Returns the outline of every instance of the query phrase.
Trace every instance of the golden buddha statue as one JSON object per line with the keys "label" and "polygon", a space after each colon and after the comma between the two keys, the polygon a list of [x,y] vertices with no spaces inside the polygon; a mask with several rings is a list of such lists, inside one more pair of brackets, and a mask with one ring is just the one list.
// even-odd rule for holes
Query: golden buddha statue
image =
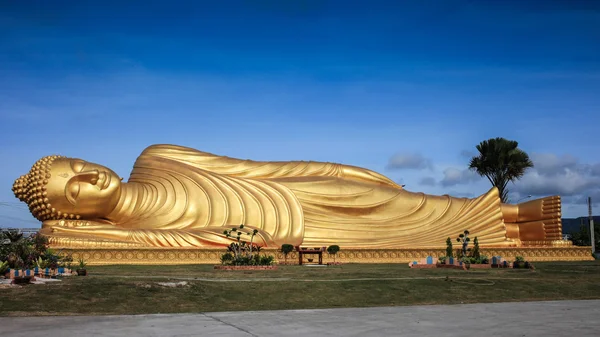
{"label": "golden buddha statue", "polygon": [[317,246],[336,244],[346,248],[444,247],[446,237],[455,237],[467,228],[482,246],[520,246],[523,241],[548,241],[561,239],[560,200],[558,196],[535,200],[516,205],[502,204],[496,188],[479,197],[472,199],[429,195],[407,191],[387,177],[363,168],[332,163],[298,161],[282,162],[262,162],[229,158],[174,145],[155,145],[146,148],[136,161],[128,182],[123,182],[116,173],[105,167],[78,159],[55,156],[44,157],[34,164],[30,172],[14,181],[13,191],[20,200],[27,203],[34,217],[43,222],[41,233],[49,237],[51,244],[67,247],[79,244],[96,246],[105,243],[145,247],[210,247],[227,245],[232,241],[223,231],[244,223],[246,230],[259,230],[254,242],[267,247],[278,247],[282,244]]}

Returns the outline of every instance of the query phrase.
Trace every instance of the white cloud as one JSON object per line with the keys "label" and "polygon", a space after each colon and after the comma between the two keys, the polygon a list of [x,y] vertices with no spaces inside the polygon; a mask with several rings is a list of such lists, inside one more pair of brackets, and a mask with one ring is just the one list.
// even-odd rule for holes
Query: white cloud
{"label": "white cloud", "polygon": [[463,170],[451,167],[444,170],[444,178],[439,183],[444,187],[466,184],[480,180],[482,178],[478,174],[468,169],[463,169]]}
{"label": "white cloud", "polygon": [[419,184],[425,186],[434,186],[436,185],[436,181],[435,178],[431,177],[424,177],[420,180]]}
{"label": "white cloud", "polygon": [[576,170],[578,167],[578,162],[576,158],[570,155],[566,155],[558,156],[554,154],[532,154],[531,158],[534,164],[535,170],[536,171],[544,175],[554,175],[564,173],[569,170]]}
{"label": "white cloud", "polygon": [[477,153],[476,151],[468,150],[462,150],[460,154],[460,157],[469,159],[477,155]]}
{"label": "white cloud", "polygon": [[432,169],[432,165],[431,160],[424,157],[420,154],[414,153],[409,153],[405,154],[397,154],[391,157],[388,162],[387,167],[389,169]]}
{"label": "white cloud", "polygon": [[[513,189],[520,197],[531,195],[535,197],[539,197],[551,195],[560,195],[563,199],[563,203],[583,204],[587,202],[587,197],[590,196],[594,199],[600,199],[600,163],[592,164],[580,163],[576,157],[569,155],[564,155],[558,156],[554,154],[532,154],[531,158],[534,164],[534,168],[530,169],[515,185]],[[600,200],[593,200],[595,204]]]}
{"label": "white cloud", "polygon": [[539,195],[550,195],[555,194],[567,196],[572,196],[583,192],[591,188],[600,187],[600,179],[587,176],[575,171],[567,170],[563,173],[550,175],[533,170],[524,176],[516,185],[515,191],[526,194]]}
{"label": "white cloud", "polygon": [[448,194],[449,195],[456,197],[465,198],[474,198],[478,196],[474,193],[469,192],[451,191],[449,191]]}

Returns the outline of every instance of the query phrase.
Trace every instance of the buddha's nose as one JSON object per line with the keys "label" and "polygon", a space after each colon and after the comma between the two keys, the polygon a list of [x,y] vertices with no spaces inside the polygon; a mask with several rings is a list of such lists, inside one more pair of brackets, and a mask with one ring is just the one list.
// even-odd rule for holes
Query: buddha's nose
{"label": "buddha's nose", "polygon": [[82,172],[77,175],[79,178],[83,178],[88,181],[92,184],[94,185],[98,182],[99,178],[99,171],[97,170],[92,170],[88,171]]}

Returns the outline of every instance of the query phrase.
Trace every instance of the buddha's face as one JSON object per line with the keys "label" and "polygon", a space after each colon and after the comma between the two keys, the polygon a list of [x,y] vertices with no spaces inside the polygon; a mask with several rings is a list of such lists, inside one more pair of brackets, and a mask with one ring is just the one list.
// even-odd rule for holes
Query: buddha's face
{"label": "buddha's face", "polygon": [[94,217],[103,217],[109,214],[115,207],[120,196],[121,188],[121,180],[115,172],[103,166],[78,159],[68,158],[59,158],[52,163],[50,171],[51,177],[46,185],[47,191],[47,197],[53,208],[65,213],[76,214],[85,218]]}

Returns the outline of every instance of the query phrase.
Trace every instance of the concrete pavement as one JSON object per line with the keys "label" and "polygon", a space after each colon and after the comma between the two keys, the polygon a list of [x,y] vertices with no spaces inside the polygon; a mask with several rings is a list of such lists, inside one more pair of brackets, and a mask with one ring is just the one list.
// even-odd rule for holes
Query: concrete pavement
{"label": "concrete pavement", "polygon": [[600,335],[600,300],[583,301],[559,301],[485,304],[418,306],[305,310],[236,312],[163,315],[115,316],[11,317],[0,317],[0,333],[4,336],[43,337],[62,336],[230,336],[417,336],[528,336],[574,336],[583,337]]}

